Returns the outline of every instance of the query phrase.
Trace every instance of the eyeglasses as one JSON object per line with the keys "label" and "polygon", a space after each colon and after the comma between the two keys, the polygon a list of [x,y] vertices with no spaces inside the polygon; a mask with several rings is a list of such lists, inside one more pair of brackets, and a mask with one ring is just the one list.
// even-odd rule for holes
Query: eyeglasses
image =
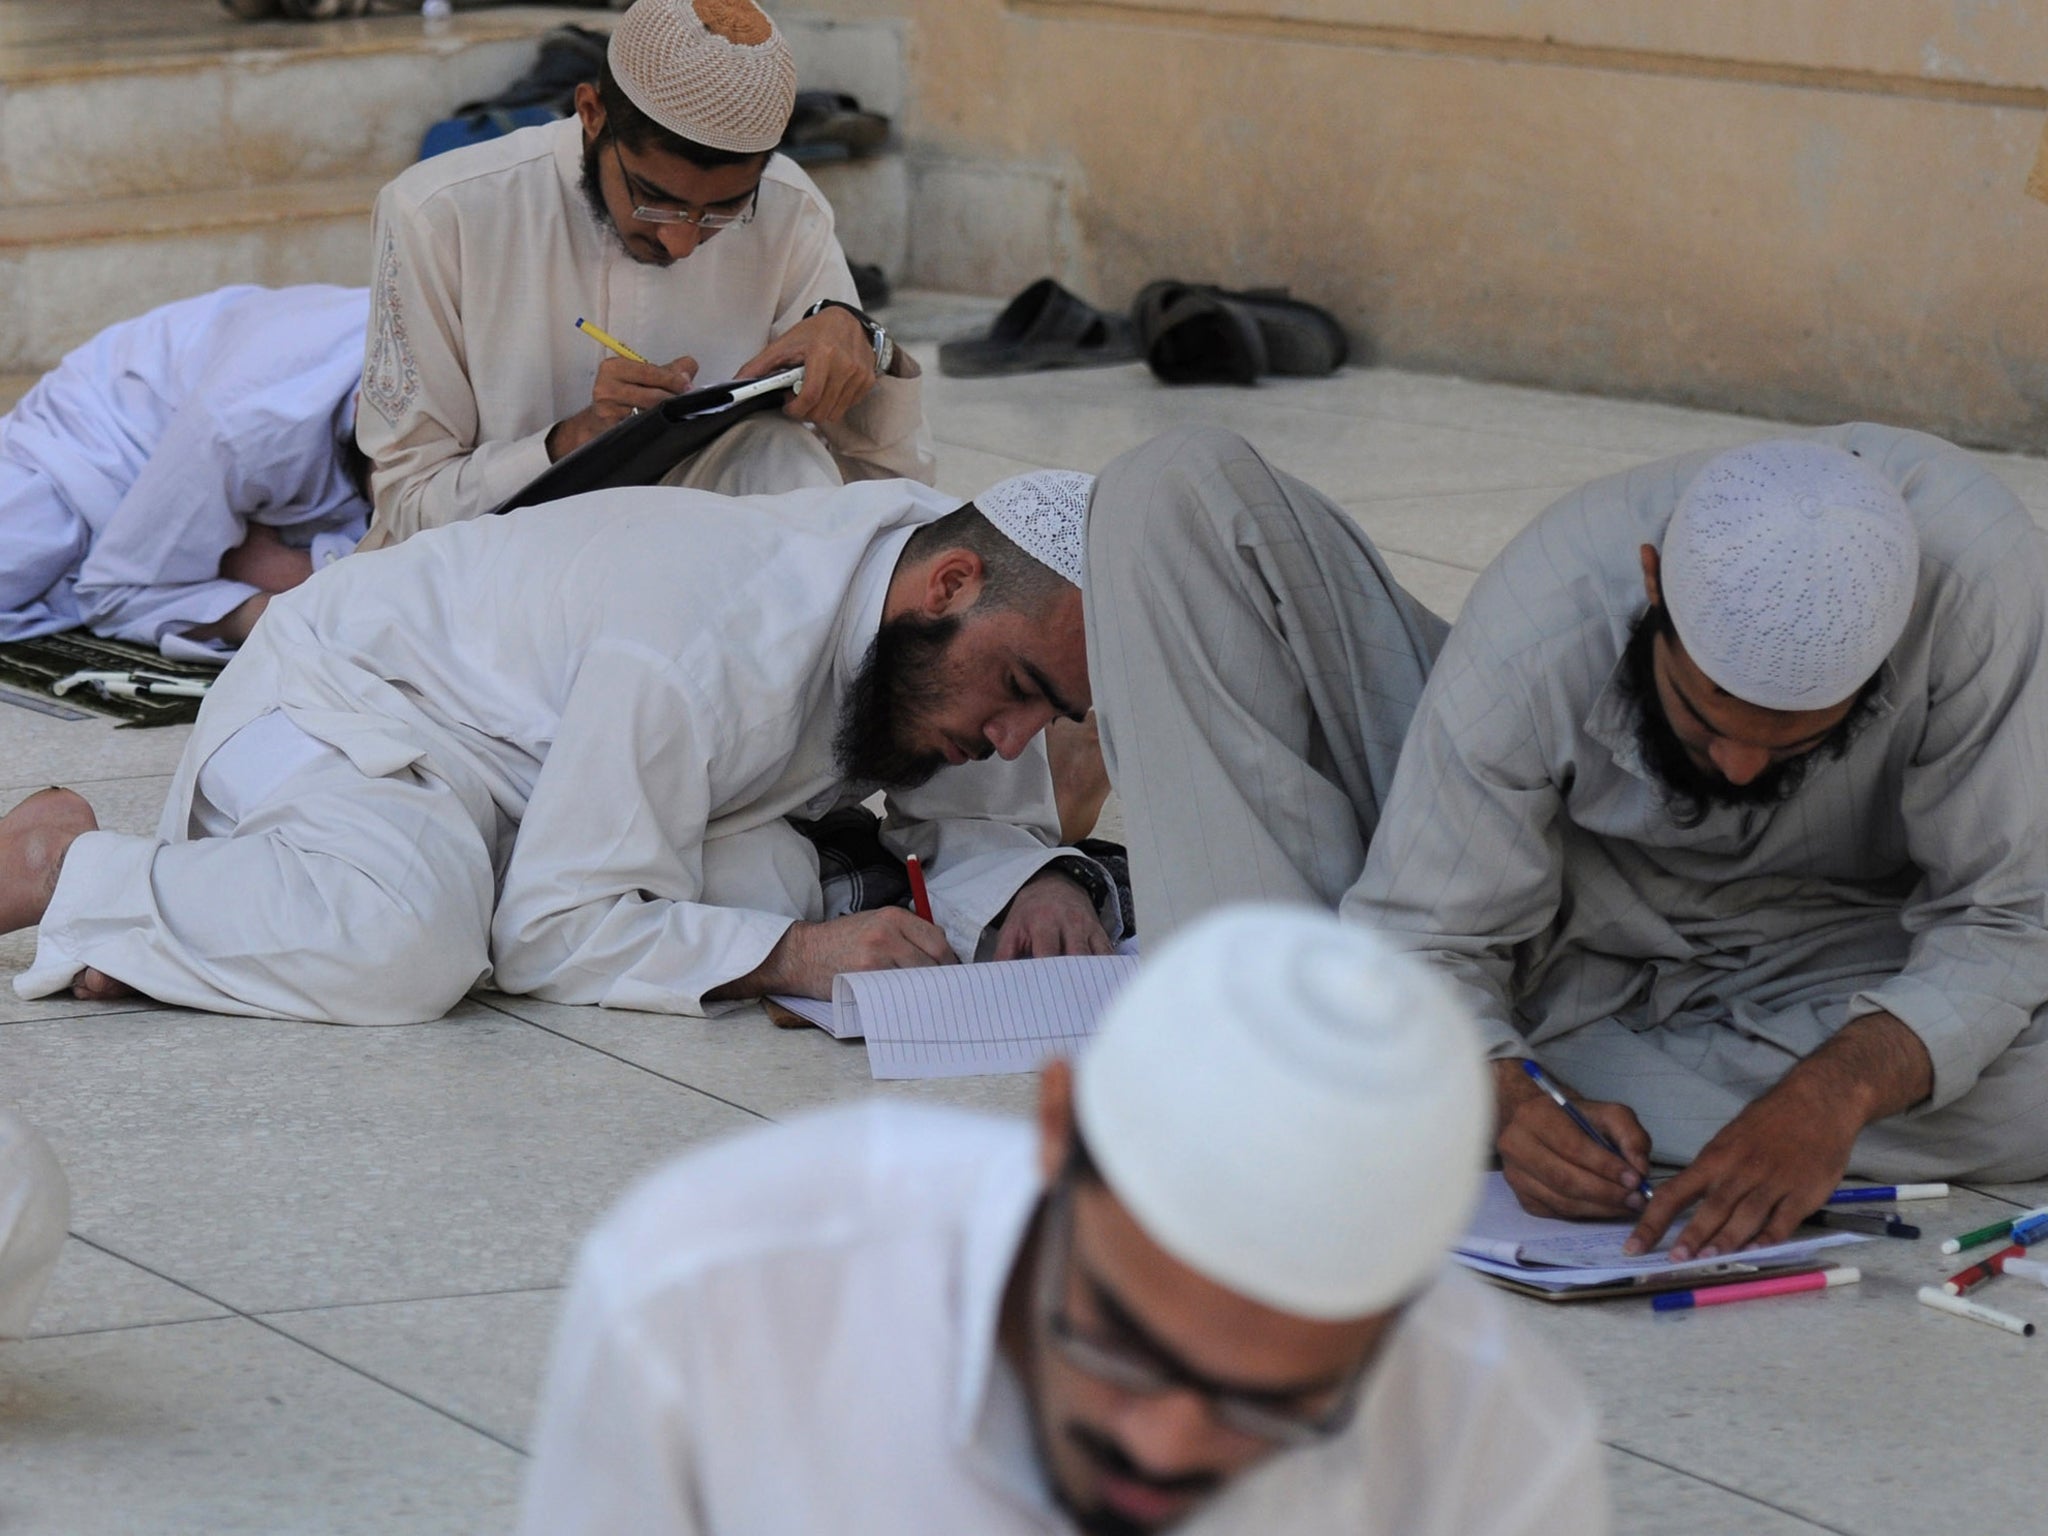
{"label": "eyeglasses", "polygon": [[1173,1391],[1189,1391],[1203,1399],[1216,1421],[1242,1434],[1287,1448],[1310,1444],[1342,1434],[1355,1415],[1367,1369],[1364,1363],[1340,1386],[1302,1396],[1255,1394],[1216,1386],[1179,1363],[1135,1341],[1112,1340],[1088,1331],[1067,1315],[1061,1296],[1068,1284],[1073,1225],[1072,1173],[1066,1170],[1056,1182],[1041,1209],[1038,1259],[1034,1279],[1034,1308],[1041,1334],[1070,1366],[1121,1391],[1140,1396],[1157,1396]]}
{"label": "eyeglasses", "polygon": [[[646,223],[692,225],[702,231],[716,230],[750,222],[758,206],[759,188],[758,182],[748,195],[745,208],[736,210],[714,208],[698,209],[670,206],[633,206],[632,212],[635,219]],[[636,177],[626,168],[615,137],[610,142],[628,196],[639,197]]]}

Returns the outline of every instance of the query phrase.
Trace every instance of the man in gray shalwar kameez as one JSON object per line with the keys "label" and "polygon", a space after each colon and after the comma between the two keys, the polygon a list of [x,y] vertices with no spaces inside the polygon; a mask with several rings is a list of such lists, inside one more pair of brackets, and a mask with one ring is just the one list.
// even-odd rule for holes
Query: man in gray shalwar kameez
{"label": "man in gray shalwar kameez", "polygon": [[[2039,534],[2008,491],[1964,453],[1923,434],[1856,424],[1813,433],[1897,490],[1919,545],[1902,627],[1861,683],[1809,710],[1761,708],[1715,686],[1653,609],[1657,550],[1682,494],[1713,455],[1691,454],[1595,482],[1541,515],[1479,580],[1438,662],[1434,621],[1400,590],[1343,512],[1223,433],[1178,433],[1105,471],[1091,511],[1089,641],[1109,764],[1127,808],[1138,903],[1153,934],[1234,896],[1330,901],[1439,962],[1482,1018],[1495,1056],[1504,1169],[1531,1208],[1590,1217],[1643,1209],[1636,1182],[1651,1156],[1692,1164],[1653,1198],[1636,1235],[1655,1243],[1678,1211],[1701,1202],[1678,1247],[1722,1251],[1785,1235],[1848,1171],[1881,1178],[2028,1178],[2048,1171],[2048,900],[2048,571]],[[1533,1055],[1578,1093],[1627,1157],[1598,1149],[1516,1069]]]}

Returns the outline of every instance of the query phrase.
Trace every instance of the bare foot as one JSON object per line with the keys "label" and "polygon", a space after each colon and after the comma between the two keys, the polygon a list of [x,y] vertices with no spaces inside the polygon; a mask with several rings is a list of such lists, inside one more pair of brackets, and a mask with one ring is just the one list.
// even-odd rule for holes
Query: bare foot
{"label": "bare foot", "polygon": [[98,827],[91,806],[73,790],[52,787],[29,796],[0,819],[0,934],[39,923],[51,901],[66,852],[77,837]]}
{"label": "bare foot", "polygon": [[133,989],[98,970],[88,967],[79,973],[72,985],[72,994],[76,999],[92,1001],[110,1001],[136,995]]}
{"label": "bare foot", "polygon": [[1102,755],[1097,724],[1092,712],[1080,723],[1060,718],[1047,727],[1046,738],[1063,845],[1071,845],[1093,832],[1111,788]]}

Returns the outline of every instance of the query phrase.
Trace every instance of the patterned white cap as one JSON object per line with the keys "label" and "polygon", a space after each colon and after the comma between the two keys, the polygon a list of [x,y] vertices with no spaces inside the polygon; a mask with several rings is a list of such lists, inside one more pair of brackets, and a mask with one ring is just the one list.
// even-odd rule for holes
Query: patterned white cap
{"label": "patterned white cap", "polygon": [[1145,961],[1136,979],[1116,998],[1076,1069],[1075,1109],[1081,1135],[1109,1189],[1154,1243],[1205,1278],[1254,1302],[1292,1315],[1329,1320],[1363,1318],[1400,1302],[1435,1274],[1470,1217],[1489,1150],[1492,1094],[1471,1016],[1426,965],[1371,931],[1312,909],[1266,905],[1223,908],[1179,933]]}
{"label": "patterned white cap", "polygon": [[1045,470],[1021,474],[996,483],[976,496],[973,503],[995,527],[1022,549],[1074,586],[1085,589],[1085,516],[1096,477],[1078,472]]}
{"label": "patterned white cap", "polygon": [[1918,576],[1918,536],[1898,487],[1866,461],[1838,447],[1803,440],[1774,440],[1734,449],[1710,459],[1686,488],[1666,531],[1660,556],[1662,593],[1675,629],[1689,656],[1712,681],[1737,698],[1769,710],[1800,711],[1829,708],[1850,698],[1879,670],[1910,617]]}
{"label": "patterned white cap", "polygon": [[693,142],[734,153],[758,153],[776,148],[793,110],[798,72],[784,35],[751,0],[637,0],[620,19],[607,49],[614,78],[630,100],[658,124]]}
{"label": "patterned white cap", "polygon": [[68,1183],[47,1141],[31,1126],[10,1111],[0,1110],[0,1338],[22,1337],[58,1259],[66,1236],[70,1207]]}

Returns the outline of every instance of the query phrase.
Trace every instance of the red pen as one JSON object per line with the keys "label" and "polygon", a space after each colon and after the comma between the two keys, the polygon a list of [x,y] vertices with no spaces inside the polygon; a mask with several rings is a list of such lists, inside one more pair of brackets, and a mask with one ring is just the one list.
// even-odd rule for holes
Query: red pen
{"label": "red pen", "polygon": [[911,889],[913,908],[917,916],[928,923],[934,921],[928,890],[918,857],[913,854],[906,857],[905,864]]}
{"label": "red pen", "polygon": [[2026,1258],[2029,1250],[2023,1245],[2011,1245],[1950,1277],[1943,1284],[1943,1290],[1950,1295],[1962,1295],[2003,1272],[2005,1261],[2012,1258]]}

